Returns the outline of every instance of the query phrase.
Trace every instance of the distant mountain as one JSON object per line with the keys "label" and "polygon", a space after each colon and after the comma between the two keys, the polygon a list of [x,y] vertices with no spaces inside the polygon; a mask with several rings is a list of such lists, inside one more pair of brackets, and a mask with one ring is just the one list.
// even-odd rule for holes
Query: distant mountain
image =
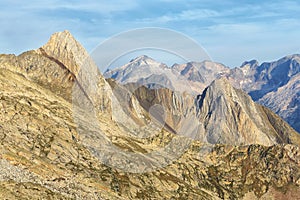
{"label": "distant mountain", "polygon": [[[300,55],[297,55],[287,56],[275,62],[264,63],[260,64],[255,60],[245,62],[239,67],[231,69],[221,64],[209,61],[205,61],[200,63],[192,62],[185,64],[176,64],[168,68],[165,64],[159,63],[148,57],[140,57],[138,62],[132,62],[120,68],[109,71],[103,75],[107,78],[114,78],[122,84],[133,82],[143,84],[148,82],[166,85],[171,89],[180,88],[179,91],[187,91],[192,94],[201,94],[206,87],[214,80],[221,77],[227,77],[233,86],[241,89],[248,93],[255,101],[269,108],[278,114],[300,133],[299,94]],[[151,62],[141,62],[140,59],[151,60]],[[156,66],[164,66],[159,68],[159,73],[155,70]],[[142,78],[138,78],[140,73]],[[134,68],[130,67],[134,64]],[[149,68],[148,70],[144,68]]]}
{"label": "distant mountain", "polygon": [[287,56],[275,62],[263,63],[260,65],[256,62],[246,63],[239,68],[233,69],[230,75],[229,75],[235,86],[241,88],[248,93],[257,102],[269,108],[278,114],[290,124],[294,128],[300,133],[300,116],[299,109],[300,111],[299,97],[300,87],[299,83],[300,71],[300,55],[297,55]]}
{"label": "distant mountain", "polygon": [[103,75],[107,78],[113,78],[118,82],[122,84],[131,83],[138,83],[142,84],[147,85],[151,88],[155,87],[159,88],[166,87],[178,91],[183,92],[187,92],[196,95],[206,87],[215,79],[220,77],[224,75],[230,71],[230,69],[220,64],[208,61],[204,61],[203,63],[199,63],[193,62],[180,65],[175,63],[171,68],[166,65],[158,62],[147,56],[141,56],[132,60],[127,64],[119,68],[106,71]]}
{"label": "distant mountain", "polygon": [[252,97],[255,101],[260,99],[269,92],[274,91],[281,87],[285,85],[289,82],[291,78],[300,72],[300,55],[295,55],[291,56],[287,56],[277,61],[268,63],[263,63],[259,66],[257,62],[249,63],[245,63],[238,69],[233,71],[232,75],[235,79],[239,80],[239,78],[244,80],[246,82],[240,81],[240,87],[247,91]]}
{"label": "distant mountain", "polygon": [[299,121],[300,115],[300,74],[295,74],[297,75],[292,76],[288,82],[284,85],[275,90],[268,93],[258,100],[259,103],[268,107],[272,110],[278,114],[290,124],[299,132],[300,132],[300,119]]}
{"label": "distant mountain", "polygon": [[[175,133],[180,133],[183,126],[187,127],[185,131],[192,130],[197,137],[196,138],[201,141],[213,144],[229,144],[236,145],[259,144],[269,146],[275,144],[287,143],[300,144],[300,136],[284,121],[268,109],[254,102],[251,97],[241,90],[233,88],[225,77],[215,80],[204,90],[203,94],[196,97],[186,94],[181,94],[165,88],[157,89],[149,89],[143,86],[139,87],[132,84],[126,84],[125,87],[132,91],[134,95],[144,109],[147,110],[155,105],[161,105],[165,110],[166,119],[165,117],[166,126]],[[183,125],[186,119],[188,119],[188,125]]]}
{"label": "distant mountain", "polygon": [[187,80],[195,82],[200,82],[206,84],[211,82],[217,78],[218,78],[228,73],[229,73],[230,69],[221,64],[212,62],[210,61],[205,61],[200,63],[194,62],[190,62],[186,64],[182,64],[180,65],[176,64],[171,67],[174,70],[178,72],[185,77],[186,77]]}

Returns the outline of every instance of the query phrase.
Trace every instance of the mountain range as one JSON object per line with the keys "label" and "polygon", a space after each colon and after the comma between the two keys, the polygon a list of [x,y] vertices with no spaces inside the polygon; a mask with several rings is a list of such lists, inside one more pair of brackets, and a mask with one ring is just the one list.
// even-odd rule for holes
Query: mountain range
{"label": "mountain range", "polygon": [[260,64],[255,60],[244,62],[240,67],[230,68],[224,65],[210,61],[196,62],[190,62],[186,64],[175,64],[170,67],[158,62],[147,56],[140,56],[122,67],[106,71],[103,75],[107,78],[112,78],[122,84],[135,82],[146,85],[154,85],[167,87],[174,90],[185,91],[195,95],[202,94],[205,88],[211,84],[216,79],[222,77],[226,77],[234,87],[241,89],[250,95],[252,99],[260,104],[269,108],[285,120],[296,130],[300,133],[300,106],[299,102],[300,86],[299,82],[300,72],[300,55],[297,54],[288,56],[273,62],[267,62]]}
{"label": "mountain range", "polygon": [[[212,62],[191,63],[169,67],[145,56],[133,60],[122,68],[106,72],[104,77],[81,44],[67,30],[52,35],[49,41],[42,47],[17,55],[0,54],[0,167],[0,197],[7,199],[243,199],[297,199],[300,195],[300,135],[287,123],[271,110],[253,101],[268,102],[270,93],[281,97],[289,89],[297,88],[295,62],[278,61],[277,65],[288,66],[289,70],[287,74],[275,71],[275,64],[266,64],[258,65],[254,62],[246,63],[241,68],[231,69]],[[247,91],[246,81],[253,85],[254,89]],[[166,71],[167,75],[161,74],[160,69]],[[267,83],[273,88],[268,90]],[[292,107],[298,106],[295,102]],[[179,73],[182,77],[177,79]]]}

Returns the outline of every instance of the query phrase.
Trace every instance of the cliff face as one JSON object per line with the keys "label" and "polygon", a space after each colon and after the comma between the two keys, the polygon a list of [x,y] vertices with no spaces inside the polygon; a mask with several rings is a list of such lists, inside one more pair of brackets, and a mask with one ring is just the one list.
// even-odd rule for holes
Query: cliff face
{"label": "cliff face", "polygon": [[[213,82],[202,96],[195,97],[187,94],[180,94],[164,88],[157,89],[137,88],[132,85],[120,86],[112,81],[107,82],[99,72],[82,47],[67,31],[53,35],[48,43],[40,49],[24,53],[18,56],[10,55],[0,55],[0,196],[9,199],[100,199],[244,199],[256,199],[260,197],[274,199],[294,199],[300,195],[300,171],[300,159],[299,138],[291,128],[270,111],[253,103],[249,96],[231,87],[227,81],[223,79]],[[119,148],[122,153],[109,154],[104,162],[98,156],[109,148],[97,153],[92,150],[102,144],[97,136],[88,139],[82,132],[96,131],[94,125],[95,119],[102,132],[105,142],[109,142]],[[128,151],[144,159],[136,163],[145,168],[172,159],[167,165],[139,173],[130,172],[133,160]],[[183,138],[188,138],[189,144],[176,158],[170,157],[181,149]],[[80,69],[89,69],[93,72],[91,77]],[[157,104],[164,108],[165,118],[161,119],[161,111]],[[98,87],[84,85],[88,79]],[[161,152],[154,160],[150,152]],[[83,108],[92,108],[94,113],[86,112]],[[136,135],[141,129],[146,135]],[[129,95],[128,100],[120,102],[124,97]],[[151,120],[155,122],[153,126],[149,126]],[[169,148],[169,142],[176,148]],[[168,151],[159,151],[168,147]],[[110,164],[115,163],[115,167]]]}

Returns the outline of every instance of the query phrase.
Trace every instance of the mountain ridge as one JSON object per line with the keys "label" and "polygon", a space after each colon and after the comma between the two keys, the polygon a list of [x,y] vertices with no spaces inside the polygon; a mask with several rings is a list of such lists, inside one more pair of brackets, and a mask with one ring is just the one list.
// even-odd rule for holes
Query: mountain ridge
{"label": "mountain ridge", "polygon": [[[152,82],[156,82],[158,85],[162,83],[169,86],[172,89],[176,82],[186,85],[186,88],[179,89],[182,91],[186,91],[194,95],[201,94],[206,87],[214,80],[221,77],[227,77],[234,87],[243,89],[246,92],[257,102],[266,106],[278,114],[299,132],[300,132],[299,117],[298,111],[299,105],[295,104],[299,98],[297,95],[297,89],[293,89],[287,85],[296,85],[292,88],[298,88],[297,83],[293,77],[300,73],[300,54],[294,54],[292,55],[286,56],[274,62],[265,62],[259,65],[258,61],[254,60],[244,62],[240,67],[232,68],[231,69],[221,64],[207,61],[199,63],[195,62],[190,62],[186,64],[176,64],[168,68],[172,69],[172,73],[179,77],[180,81],[173,78],[169,79],[170,75],[168,75],[164,78],[160,78],[164,72],[162,71],[159,75],[155,72],[150,74],[144,73],[142,74],[143,79],[129,79],[131,70],[126,71],[121,82],[120,83],[125,84],[131,82],[137,82],[141,84],[146,84],[145,80],[151,77]],[[271,98],[272,93],[275,96],[281,97],[281,102],[277,102],[275,98]],[[294,105],[294,110],[286,109],[289,104]],[[136,68],[134,73],[139,74],[139,68]],[[293,102],[286,101],[283,99],[293,99]],[[112,77],[105,73],[105,78]],[[121,80],[121,76],[115,80],[117,80]],[[280,88],[286,88],[284,89],[277,90]],[[118,72],[121,74],[122,70]],[[114,69],[110,72],[113,73]],[[290,83],[292,81],[295,83]],[[284,90],[289,90],[285,92]]]}

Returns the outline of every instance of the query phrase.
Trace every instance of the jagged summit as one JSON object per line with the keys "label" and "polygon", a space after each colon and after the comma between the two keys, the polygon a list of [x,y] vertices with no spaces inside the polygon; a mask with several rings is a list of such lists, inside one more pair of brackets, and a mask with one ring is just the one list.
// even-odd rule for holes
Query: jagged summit
{"label": "jagged summit", "polygon": [[136,68],[145,66],[152,67],[150,66],[158,67],[163,69],[169,67],[166,64],[159,62],[156,60],[146,55],[142,55],[133,59],[127,64],[120,68],[126,69],[124,68],[129,68],[133,67]]}
{"label": "jagged summit", "polygon": [[224,94],[226,95],[232,93],[232,90],[236,89],[234,88],[226,77],[221,77],[212,81],[210,85],[206,87],[204,91],[203,90],[203,94],[207,93],[207,91],[211,91],[213,94],[220,95],[221,92],[222,96]]}
{"label": "jagged summit", "polygon": [[50,38],[48,42],[45,45],[38,49],[38,52],[44,55],[57,60],[66,66],[72,73],[76,75],[77,74],[79,70],[81,65],[86,62],[89,57],[88,53],[87,52],[83,46],[76,40],[68,30],[64,30],[66,31],[54,33]]}
{"label": "jagged summit", "polygon": [[293,55],[289,55],[282,58],[283,59],[300,59],[300,54],[291,54]]}
{"label": "jagged summit", "polygon": [[61,32],[57,32],[51,35],[50,39],[48,41],[43,47],[45,49],[46,49],[50,48],[54,46],[60,49],[65,48],[65,50],[75,50],[70,48],[72,47],[76,47],[77,48],[81,46],[79,43],[68,30],[65,30]]}
{"label": "jagged summit", "polygon": [[142,55],[140,56],[139,56],[131,60],[130,59],[130,63],[135,62],[146,61],[147,60],[156,61],[154,59],[146,55]]}
{"label": "jagged summit", "polygon": [[66,40],[67,41],[75,41],[75,39],[71,33],[69,32],[71,31],[65,30],[64,31],[53,33],[50,37],[50,38],[49,42],[60,41]]}
{"label": "jagged summit", "polygon": [[153,59],[145,55],[143,55],[133,59],[128,63],[119,68],[110,70],[105,72],[104,75],[107,78],[113,78],[119,82],[124,83],[136,82],[140,79],[143,78],[147,78],[149,74],[162,74],[164,71],[164,69],[169,69],[168,66]]}
{"label": "jagged summit", "polygon": [[256,60],[254,59],[252,60],[243,62],[241,66],[242,67],[250,66],[251,67],[260,65],[258,64],[260,63]]}
{"label": "jagged summit", "polygon": [[212,82],[209,87],[211,88],[220,89],[231,89],[232,87],[229,81],[226,77],[221,77],[219,78],[218,78],[213,81]]}

